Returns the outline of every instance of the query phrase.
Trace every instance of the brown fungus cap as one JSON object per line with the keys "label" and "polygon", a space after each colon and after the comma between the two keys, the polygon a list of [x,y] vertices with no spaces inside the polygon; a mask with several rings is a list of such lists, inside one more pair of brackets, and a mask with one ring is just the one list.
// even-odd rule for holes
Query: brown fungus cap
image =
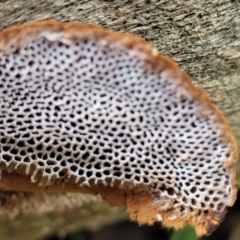
{"label": "brown fungus cap", "polygon": [[224,217],[227,207],[232,205],[236,198],[236,175],[237,145],[227,121],[217,107],[213,105],[204,91],[193,86],[189,77],[171,60],[157,53],[144,40],[129,34],[114,33],[97,26],[75,23],[60,23],[52,21],[30,23],[6,29],[0,35],[0,162],[1,174],[0,187],[3,190],[35,192],[74,192],[78,191],[100,195],[112,205],[126,204],[131,219],[143,224],[162,220],[163,226],[179,228],[187,224],[194,226],[198,235],[209,234],[217,227]]}

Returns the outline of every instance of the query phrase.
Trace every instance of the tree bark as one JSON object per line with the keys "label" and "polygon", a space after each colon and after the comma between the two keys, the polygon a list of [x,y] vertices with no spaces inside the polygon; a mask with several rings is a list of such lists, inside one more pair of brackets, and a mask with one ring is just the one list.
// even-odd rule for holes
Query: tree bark
{"label": "tree bark", "polygon": [[[193,78],[193,82],[198,86],[206,90],[215,104],[224,112],[236,137],[240,141],[240,106],[238,98],[240,95],[240,3],[236,0],[197,0],[181,1],[177,0],[171,1],[161,0],[55,0],[0,0],[0,29],[17,24],[35,20],[52,19],[63,21],[77,21],[85,23],[97,24],[112,30],[132,33],[145,39],[163,54],[173,59]],[[67,217],[63,219],[63,214],[53,209],[50,213],[40,213],[24,214],[6,222],[0,213],[0,238],[6,240],[39,239],[48,234],[59,231],[59,229],[68,230],[74,227],[85,227],[100,226],[104,218],[106,223],[125,217],[124,210],[107,207],[105,203],[101,203],[98,198],[93,199],[89,197],[89,201],[85,201],[84,208],[77,205],[69,210],[64,210]],[[1,209],[5,207],[3,199],[1,199]]]}

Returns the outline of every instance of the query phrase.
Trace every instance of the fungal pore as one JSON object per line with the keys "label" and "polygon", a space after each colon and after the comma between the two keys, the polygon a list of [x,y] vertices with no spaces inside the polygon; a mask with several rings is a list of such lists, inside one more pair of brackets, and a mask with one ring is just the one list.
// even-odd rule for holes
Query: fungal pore
{"label": "fungal pore", "polygon": [[180,228],[187,224],[194,226],[198,235],[209,234],[217,227],[224,217],[228,206],[234,203],[236,196],[236,172],[237,150],[236,143],[227,121],[221,112],[209,99],[206,93],[192,84],[190,78],[171,60],[161,55],[143,40],[130,34],[114,33],[97,26],[75,23],[60,23],[51,21],[29,23],[9,28],[0,33],[0,164],[1,174],[0,187],[1,191],[32,192],[79,192],[98,194],[112,205],[126,205],[131,219],[141,224],[151,224],[160,220],[164,226]]}

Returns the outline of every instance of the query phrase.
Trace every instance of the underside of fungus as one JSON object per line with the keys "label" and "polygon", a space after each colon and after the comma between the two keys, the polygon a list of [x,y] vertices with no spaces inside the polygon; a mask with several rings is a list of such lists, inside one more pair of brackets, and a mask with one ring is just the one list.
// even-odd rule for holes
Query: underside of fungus
{"label": "underside of fungus", "polygon": [[161,55],[143,40],[130,34],[113,33],[97,26],[75,23],[60,23],[52,21],[30,23],[6,29],[0,35],[0,167],[1,171],[0,190],[5,191],[28,192],[81,192],[100,195],[112,205],[127,205],[130,218],[140,224],[151,224],[160,220],[164,226],[179,228],[187,224],[194,226],[198,235],[209,234],[217,227],[224,217],[228,206],[234,203],[236,196],[236,172],[237,150],[236,143],[227,121],[217,107],[212,104],[207,95],[200,89],[193,86],[188,76],[172,61]]}

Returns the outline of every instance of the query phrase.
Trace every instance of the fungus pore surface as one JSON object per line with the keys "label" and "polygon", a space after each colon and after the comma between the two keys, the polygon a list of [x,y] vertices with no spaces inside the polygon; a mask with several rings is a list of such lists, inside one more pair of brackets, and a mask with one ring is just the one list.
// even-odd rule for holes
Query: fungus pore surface
{"label": "fungus pore surface", "polygon": [[100,195],[112,205],[126,204],[131,218],[141,224],[150,224],[161,220],[164,226],[178,228],[190,223],[195,228],[198,235],[210,234],[224,218],[227,207],[234,203],[236,196],[236,172],[237,150],[236,143],[226,120],[218,108],[211,103],[207,95],[200,89],[193,86],[188,76],[172,61],[161,55],[143,40],[129,34],[114,33],[95,26],[76,23],[60,23],[52,21],[44,21],[25,24],[7,29],[0,33],[0,161],[1,175],[0,186],[2,190],[39,192],[61,192],[80,191]]}

